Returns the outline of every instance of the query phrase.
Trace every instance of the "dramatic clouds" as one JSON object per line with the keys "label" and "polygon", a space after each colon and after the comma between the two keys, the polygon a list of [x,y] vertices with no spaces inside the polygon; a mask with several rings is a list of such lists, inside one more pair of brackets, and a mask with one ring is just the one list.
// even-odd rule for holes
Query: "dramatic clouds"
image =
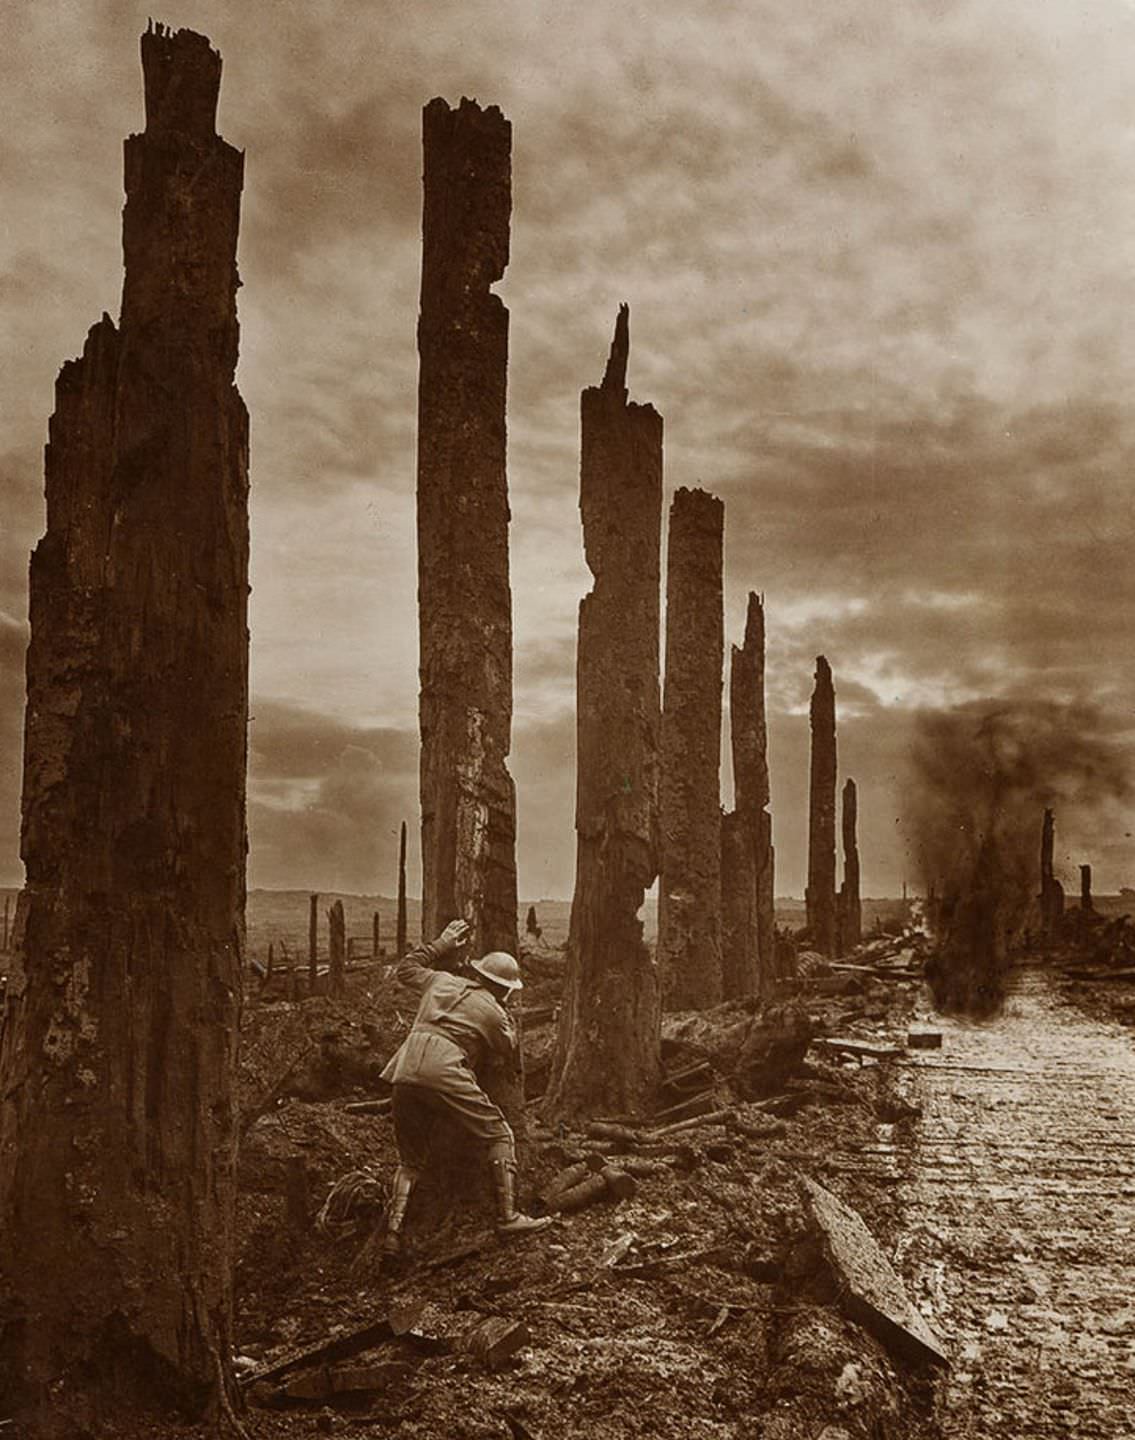
{"label": "dramatic clouds", "polygon": [[[748,588],[766,594],[775,836],[782,893],[802,887],[808,696],[815,654],[826,653],[836,674],[841,770],[859,782],[865,890],[894,889],[914,873],[901,822],[906,757],[916,712],[991,698],[1094,703],[1124,732],[1134,726],[1132,512],[1135,178],[1129,96],[1135,10],[1117,0],[965,0],[774,3],[531,4],[531,0],[441,0],[416,8],[326,0],[186,0],[162,19],[206,31],[225,56],[220,129],[248,154],[241,256],[242,388],[251,410],[253,501],[251,876],[254,884],[390,890],[398,822],[417,823],[414,459],[421,107],[435,93],[499,103],[514,123],[513,260],[499,288],[512,313],[509,427],[517,690],[513,767],[519,787],[521,892],[569,894],[572,871],[574,633],[579,599],[589,586],[578,531],[578,392],[600,377],[618,301],[632,303],[631,391],[665,415],[667,488],[700,483],[726,499],[727,636],[739,639]],[[16,807],[27,552],[42,527],[39,468],[54,375],[104,309],[116,312],[120,285],[121,138],[141,123],[137,38],[149,11],[134,0],[53,0],[4,10],[0,72],[5,227],[0,235],[0,388],[8,421],[0,467],[0,880],[18,880]],[[1129,882],[1135,870],[1131,837],[1111,833],[1094,841],[1098,889]]]}

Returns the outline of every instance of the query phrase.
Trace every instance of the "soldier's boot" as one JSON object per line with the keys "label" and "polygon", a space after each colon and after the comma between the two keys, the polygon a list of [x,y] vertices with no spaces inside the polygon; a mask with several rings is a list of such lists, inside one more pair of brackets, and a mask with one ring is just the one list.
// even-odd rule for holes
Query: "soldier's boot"
{"label": "soldier's boot", "polygon": [[400,1163],[394,1174],[387,1218],[386,1234],[383,1243],[383,1253],[389,1256],[396,1256],[401,1253],[402,1243],[402,1229],[410,1196],[419,1177],[419,1172]]}
{"label": "soldier's boot", "polygon": [[507,1236],[532,1234],[545,1229],[552,1224],[552,1217],[533,1218],[519,1213],[515,1203],[516,1166],[515,1148],[512,1142],[495,1143],[489,1150],[489,1161],[498,1207],[497,1232]]}

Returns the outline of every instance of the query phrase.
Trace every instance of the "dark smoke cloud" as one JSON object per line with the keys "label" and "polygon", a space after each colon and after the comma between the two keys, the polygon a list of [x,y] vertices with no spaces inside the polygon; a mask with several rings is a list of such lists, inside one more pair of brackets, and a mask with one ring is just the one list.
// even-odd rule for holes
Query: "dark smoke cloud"
{"label": "dark smoke cloud", "polygon": [[1087,704],[1062,704],[1048,700],[979,701],[947,711],[922,713],[916,719],[907,796],[907,822],[928,894],[933,897],[928,911],[940,946],[937,966],[931,975],[939,1001],[989,1011],[1000,1001],[1009,948],[1033,920],[1039,881],[1039,853],[1044,809],[1053,808],[1065,855],[1070,844],[1098,845],[1101,835],[1121,828],[1120,806],[1131,798],[1130,737],[1112,717]]}

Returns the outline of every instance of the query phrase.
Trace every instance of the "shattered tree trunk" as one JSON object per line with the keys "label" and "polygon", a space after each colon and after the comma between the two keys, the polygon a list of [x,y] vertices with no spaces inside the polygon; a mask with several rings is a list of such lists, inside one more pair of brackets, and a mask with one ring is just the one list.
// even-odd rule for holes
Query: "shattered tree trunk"
{"label": "shattered tree trunk", "polygon": [[835,951],[835,878],[836,866],[835,825],[837,760],[836,752],[835,701],[831,670],[826,658],[820,655],[816,661],[815,684],[810,706],[811,746],[810,779],[808,871],[806,898],[807,923],[813,946],[819,953],[831,957]]}
{"label": "shattered tree trunk", "polygon": [[1092,868],[1090,864],[1080,864],[1081,888],[1080,908],[1084,911],[1092,911],[1094,908],[1092,896]]}
{"label": "shattered tree trunk", "polygon": [[837,953],[846,954],[860,944],[862,937],[862,917],[860,891],[860,866],[857,842],[857,790],[854,780],[848,778],[842,792],[841,826],[844,863],[844,877],[839,895],[838,916]]}
{"label": "shattered tree trunk", "polygon": [[423,242],[419,351],[418,509],[423,939],[433,939],[450,920],[461,916],[471,923],[470,954],[517,949],[514,785],[506,764],[510,746],[512,706],[512,627],[509,573],[509,507],[506,466],[506,397],[509,311],[491,290],[508,263],[511,204],[511,126],[498,109],[463,99],[456,110],[437,97],[423,111],[424,177]]}
{"label": "shattered tree trunk", "polygon": [[213,132],[222,61],[203,36],[158,27],[142,37],[146,130],[125,142],[124,285],[119,327],[106,316],[90,331],[82,357],[60,370],[46,456],[47,531],[32,555],[22,838],[27,925],[12,973],[0,1069],[0,1218],[3,1309],[0,1391],[34,1434],[83,1434],[95,1405],[136,1398],[196,1413],[216,1408],[229,1366],[235,1145],[233,1078],[244,942],[247,671],[247,413],[237,390],[236,251],[244,157]]}
{"label": "shattered tree trunk", "polygon": [[723,502],[704,491],[681,488],[675,493],[670,513],[667,577],[666,662],[662,718],[659,799],[660,874],[657,960],[666,1010],[708,1008],[722,999],[720,746],[721,742],[723,636]]}
{"label": "shattered tree trunk", "polygon": [[316,992],[318,973],[318,912],[319,896],[317,892],[309,895],[308,993],[313,996]]}
{"label": "shattered tree trunk", "polygon": [[774,855],[772,846],[764,680],[765,666],[765,630],[762,598],[749,592],[743,646],[732,646],[730,678],[730,724],[734,785],[734,810],[722,815],[722,948],[723,994],[725,998],[751,997],[766,990],[777,974],[773,896]]}
{"label": "shattered tree trunk", "polygon": [[345,916],[342,901],[337,899],[328,910],[329,952],[328,993],[333,996],[341,997],[345,992],[346,937]]}
{"label": "shattered tree trunk", "polygon": [[372,912],[372,959],[378,960],[380,952],[381,928],[380,912],[377,909]]}
{"label": "shattered tree trunk", "polygon": [[581,508],[585,555],[595,583],[580,605],[577,662],[577,857],[566,982],[546,1106],[549,1115],[638,1112],[648,1104],[660,1076],[660,1011],[655,969],[644,941],[639,911],[657,872],[657,824],[662,472],[662,419],[651,406],[627,403],[626,374],[629,346],[629,311],[622,306],[602,385],[583,390],[581,401]]}
{"label": "shattered tree trunk", "polygon": [[1064,910],[1064,889],[1054,875],[1055,820],[1053,810],[1046,808],[1043,815],[1040,864],[1041,876],[1040,896],[1041,924],[1042,937],[1047,943],[1053,940]]}
{"label": "shattered tree trunk", "polygon": [[404,820],[401,825],[398,872],[395,958],[400,960],[407,950],[407,914],[406,867],[407,826]]}

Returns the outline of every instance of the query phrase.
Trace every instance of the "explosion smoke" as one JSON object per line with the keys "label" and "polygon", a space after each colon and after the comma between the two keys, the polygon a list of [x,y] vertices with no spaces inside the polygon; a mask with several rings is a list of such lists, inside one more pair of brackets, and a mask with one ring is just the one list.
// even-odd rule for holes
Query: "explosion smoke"
{"label": "explosion smoke", "polygon": [[1002,1002],[1009,951],[1032,921],[1038,882],[1037,860],[1044,808],[1053,807],[1065,835],[1095,833],[1102,819],[1130,794],[1125,738],[1096,707],[1043,701],[980,701],[943,712],[925,712],[917,718],[911,754],[906,820],[929,899],[928,918],[939,948],[928,972],[939,1005],[990,1013]]}

